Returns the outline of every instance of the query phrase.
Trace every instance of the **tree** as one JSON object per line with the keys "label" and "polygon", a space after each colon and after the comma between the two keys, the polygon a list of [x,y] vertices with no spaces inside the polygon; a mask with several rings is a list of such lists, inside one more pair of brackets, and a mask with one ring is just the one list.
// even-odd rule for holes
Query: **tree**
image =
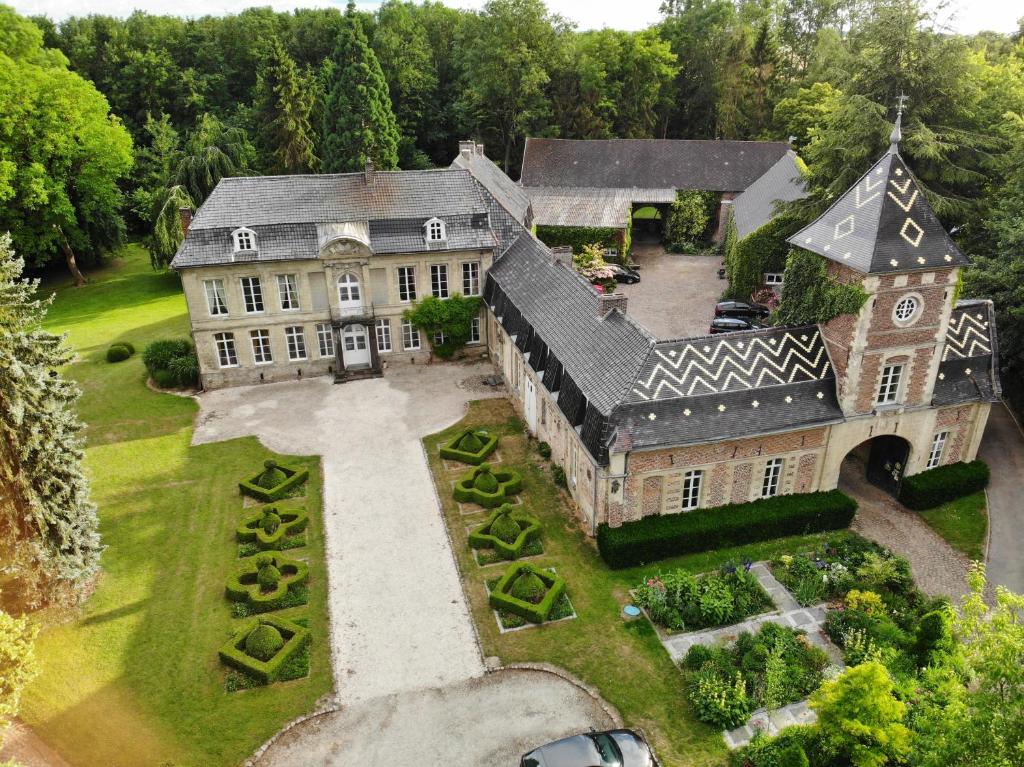
{"label": "tree", "polygon": [[903,723],[907,707],[895,697],[893,682],[885,666],[876,661],[869,661],[849,669],[835,680],[826,681],[810,698],[810,706],[818,715],[817,725],[826,749],[838,756],[847,758],[854,767],[877,767],[898,762],[909,752],[910,733]]}
{"label": "tree", "polygon": [[315,91],[309,79],[301,75],[294,61],[290,58],[280,41],[275,38],[270,44],[268,57],[261,65],[254,106],[254,117],[258,126],[258,141],[266,171],[271,174],[290,174],[309,173],[317,166],[318,160],[314,153],[315,135],[310,123],[310,117]]}
{"label": "tree", "polygon": [[3,732],[10,720],[17,715],[23,690],[38,673],[38,667],[34,654],[34,642],[39,629],[26,617],[14,617],[0,609],[0,744]]}
{"label": "tree", "polygon": [[779,136],[794,137],[794,147],[800,149],[808,145],[833,116],[839,107],[842,93],[827,82],[814,82],[810,87],[798,89],[792,96],[781,99],[776,103],[774,110],[774,123]]}
{"label": "tree", "polygon": [[12,252],[9,235],[0,236],[0,363],[0,472],[6,492],[0,498],[0,560],[4,561],[3,596],[23,608],[49,601],[74,601],[85,583],[97,572],[101,550],[96,511],[89,498],[89,485],[83,474],[81,428],[73,409],[79,390],[57,372],[74,357],[61,338],[40,329],[48,303],[34,297],[39,282],[19,279],[25,263]]}
{"label": "tree", "polygon": [[135,187],[129,195],[130,210],[145,230],[149,229],[176,172],[181,159],[180,137],[171,124],[169,115],[162,113],[158,119],[147,113],[144,131],[149,140],[138,150],[132,180]]}
{"label": "tree", "polygon": [[375,54],[369,46],[361,24],[354,11],[354,3],[350,3],[346,14],[347,24],[337,39],[326,81],[326,97],[321,151],[324,172],[332,173],[362,170],[369,159],[378,169],[389,170],[397,168],[399,132],[391,104],[388,87]]}
{"label": "tree", "polygon": [[90,83],[66,69],[67,60],[57,52],[43,49],[39,29],[4,6],[0,10],[0,79],[0,231],[10,231],[17,248],[32,265],[44,266],[62,254],[78,285],[85,282],[76,262],[79,254],[91,260],[121,240],[125,228],[120,212],[122,197],[118,184],[132,166],[131,138],[116,117],[110,115],[107,101]]}
{"label": "tree", "polygon": [[255,161],[256,152],[243,129],[226,125],[210,113],[204,115],[186,140],[183,155],[175,175],[175,183],[182,186],[197,204],[202,204],[222,178],[250,174]]}
{"label": "tree", "polygon": [[195,208],[195,203],[185,188],[180,185],[174,185],[165,191],[163,201],[156,213],[153,223],[152,235],[147,240],[151,263],[154,269],[165,268],[174,257],[184,238],[181,221],[181,209],[186,208]]}

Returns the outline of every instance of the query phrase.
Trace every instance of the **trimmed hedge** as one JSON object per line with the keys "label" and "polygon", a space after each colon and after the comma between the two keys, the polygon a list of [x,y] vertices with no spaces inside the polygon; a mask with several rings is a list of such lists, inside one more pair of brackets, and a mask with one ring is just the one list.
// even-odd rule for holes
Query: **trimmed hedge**
{"label": "trimmed hedge", "polygon": [[[236,531],[237,540],[244,543],[249,542],[254,542],[260,550],[280,550],[285,539],[301,532],[306,528],[308,521],[308,515],[303,508],[287,509],[278,509],[274,507],[265,507],[260,510],[249,514],[244,518]],[[262,521],[266,512],[274,512],[280,519],[280,523],[271,531],[263,530]]]}
{"label": "trimmed hedge", "polygon": [[[512,613],[534,623],[543,623],[548,617],[554,605],[564,592],[566,587],[565,580],[560,576],[548,570],[536,567],[528,563],[517,563],[508,568],[489,593],[489,603],[492,608]],[[517,578],[524,573],[533,573],[548,589],[542,600],[536,604],[516,598],[509,593]]]}
{"label": "trimmed hedge", "polygon": [[736,240],[735,224],[733,224],[733,242],[728,245],[725,252],[725,266],[729,286],[726,292],[727,297],[748,301],[754,293],[764,286],[764,273],[784,273],[790,247],[786,239],[800,229],[800,222],[783,215],[773,219],[742,239]]}
{"label": "trimmed hedge", "polygon": [[249,479],[239,483],[239,490],[243,495],[247,495],[265,503],[271,503],[281,499],[294,488],[300,485],[308,479],[309,472],[308,468],[294,468],[282,465],[275,465],[286,477],[283,482],[272,488],[264,488],[260,486],[259,481],[265,470]]}
{"label": "trimmed hedge", "polygon": [[110,346],[106,353],[106,358],[107,362],[114,363],[126,360],[131,357],[132,351],[124,344],[118,343]]}
{"label": "trimmed hedge", "polygon": [[564,246],[571,246],[574,253],[581,253],[586,245],[597,244],[607,248],[614,248],[618,250],[624,255],[628,254],[627,243],[623,241],[625,237],[624,230],[610,227],[579,227],[545,226],[536,226],[536,237],[549,247]]}
{"label": "trimmed hedge", "polygon": [[960,462],[938,467],[913,475],[904,477],[900,489],[899,500],[905,506],[914,510],[927,510],[964,496],[978,492],[986,488],[989,482],[990,474],[988,465],[979,459],[969,463]]}
{"label": "trimmed hedge", "polygon": [[[492,548],[503,558],[509,560],[517,559],[526,544],[540,536],[541,526],[539,520],[533,516],[511,512],[509,505],[503,505],[488,516],[483,525],[469,534],[469,546],[474,549]],[[520,527],[520,532],[514,541],[510,543],[490,534],[490,530],[496,519],[503,513],[509,513],[510,517]]]}
{"label": "trimmed hedge", "polygon": [[[482,463],[487,456],[494,452],[498,443],[498,436],[494,434],[489,434],[485,431],[471,428],[466,428],[440,447],[440,454],[443,459],[453,460],[476,466]],[[459,448],[461,442],[470,434],[475,435],[482,443],[480,450],[472,453]]]}
{"label": "trimmed hedge", "polygon": [[[219,650],[219,656],[225,664],[237,668],[254,676],[263,684],[269,684],[276,681],[283,667],[290,658],[310,642],[311,637],[310,630],[287,619],[272,615],[265,615],[247,623]],[[271,626],[279,631],[285,643],[269,660],[263,661],[249,655],[245,650],[246,640],[261,624]]]}
{"label": "trimmed hedge", "polygon": [[857,510],[857,503],[839,490],[779,496],[741,504],[731,504],[707,510],[649,517],[614,528],[604,523],[599,526],[597,539],[600,554],[610,567],[617,569],[648,563],[679,555],[736,546],[764,540],[844,528],[850,524]]}
{"label": "trimmed hedge", "polygon": [[[507,497],[516,494],[521,490],[522,483],[521,474],[510,469],[494,469],[487,464],[481,464],[465,475],[455,485],[453,494],[456,501],[475,503],[486,508],[495,508],[506,502]],[[497,487],[492,493],[475,486],[478,475],[487,471],[491,472],[497,481]]]}
{"label": "trimmed hedge", "polygon": [[[280,554],[259,554],[244,560],[241,567],[227,580],[225,594],[229,600],[248,603],[266,609],[275,609],[274,605],[286,596],[290,589],[308,580],[308,567],[304,562],[290,559]],[[280,577],[272,590],[264,591],[259,582],[260,564],[267,560],[266,565],[274,567],[279,571]]]}

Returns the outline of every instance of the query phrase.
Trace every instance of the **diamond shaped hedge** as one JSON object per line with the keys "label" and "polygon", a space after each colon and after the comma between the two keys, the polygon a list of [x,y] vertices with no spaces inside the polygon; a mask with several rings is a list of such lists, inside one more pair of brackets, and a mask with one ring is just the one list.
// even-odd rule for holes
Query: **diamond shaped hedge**
{"label": "diamond shaped hedge", "polygon": [[240,492],[263,502],[268,503],[279,500],[293,489],[305,482],[308,478],[309,470],[305,468],[294,468],[278,464],[271,459],[264,462],[264,470],[252,478],[239,483]]}
{"label": "diamond shaped hedge", "polygon": [[566,587],[565,580],[559,575],[525,562],[520,562],[510,566],[491,590],[489,596],[489,603],[492,608],[512,613],[534,623],[543,623],[548,617],[554,605],[564,592]]}
{"label": "diamond shaped hedge", "polygon": [[279,553],[265,552],[245,559],[239,569],[228,579],[225,589],[227,598],[233,601],[247,603],[256,611],[262,612],[277,609],[288,593],[308,579],[308,567],[304,562],[290,559]]}
{"label": "diamond shaped hedge", "polygon": [[527,543],[539,537],[542,528],[538,519],[530,515],[513,513],[511,504],[504,504],[489,514],[482,526],[469,534],[469,544],[471,548],[477,549],[492,548],[503,558],[509,560],[517,559]]}
{"label": "diamond shaped hedge", "polygon": [[453,493],[456,500],[460,502],[471,502],[489,508],[495,508],[503,504],[509,496],[516,494],[521,490],[522,481],[519,473],[511,469],[493,468],[487,463],[478,466],[456,482]]}
{"label": "diamond shaped hedge", "polygon": [[466,428],[440,447],[441,458],[457,461],[475,466],[480,464],[496,449],[498,442],[498,436],[489,433],[484,430],[476,430],[472,428]]}
{"label": "diamond shaped hedge", "polygon": [[288,537],[304,531],[308,522],[308,515],[302,508],[280,509],[275,506],[268,506],[245,516],[236,531],[237,539],[241,542],[254,542],[260,550],[276,550],[281,548],[284,540]]}
{"label": "diamond shaped hedge", "polygon": [[289,620],[270,614],[246,623],[219,651],[219,656],[224,663],[252,675],[265,685],[276,681],[285,663],[310,642],[311,636],[308,629]]}

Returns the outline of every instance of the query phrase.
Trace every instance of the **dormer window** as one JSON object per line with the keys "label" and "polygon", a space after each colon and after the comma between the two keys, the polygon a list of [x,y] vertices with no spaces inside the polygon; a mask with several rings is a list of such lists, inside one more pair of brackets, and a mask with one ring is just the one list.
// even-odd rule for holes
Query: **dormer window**
{"label": "dormer window", "polygon": [[234,248],[235,252],[248,251],[252,251],[256,250],[256,234],[253,230],[246,228],[239,228],[232,233],[234,244]]}
{"label": "dormer window", "polygon": [[426,242],[440,242],[446,239],[445,223],[437,218],[433,218],[424,223],[425,235]]}

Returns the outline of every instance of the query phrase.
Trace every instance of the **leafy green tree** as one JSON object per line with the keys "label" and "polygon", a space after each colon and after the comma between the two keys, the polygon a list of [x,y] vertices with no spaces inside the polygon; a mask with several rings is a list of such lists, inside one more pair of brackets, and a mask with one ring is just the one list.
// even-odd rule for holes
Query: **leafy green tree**
{"label": "leafy green tree", "polygon": [[660,117],[671,102],[674,80],[679,70],[675,55],[666,41],[662,40],[654,30],[631,33],[602,30],[601,34],[615,39],[605,52],[610,81],[615,85],[611,95],[615,103],[615,115],[612,129],[615,136],[621,138],[648,138],[657,135]]}
{"label": "leafy green tree", "polygon": [[5,569],[1,575],[4,599],[22,609],[50,601],[73,601],[99,567],[100,545],[96,510],[90,501],[88,483],[82,471],[81,426],[73,409],[79,390],[56,371],[73,360],[73,353],[60,338],[41,329],[48,302],[36,298],[37,281],[21,280],[24,261],[14,255],[9,234],[0,236],[0,363],[0,472],[5,492],[0,498],[0,550]]}
{"label": "leafy green tree", "polygon": [[135,187],[129,194],[130,210],[146,231],[150,228],[155,214],[171,183],[181,158],[181,143],[177,132],[171,124],[169,115],[163,113],[157,118],[147,114],[144,131],[148,139],[138,150],[132,180]]}
{"label": "leafy green tree", "polygon": [[175,185],[164,191],[163,202],[156,211],[151,234],[146,243],[149,249],[151,264],[155,270],[166,267],[174,257],[184,238],[181,221],[181,209],[186,208],[196,208],[195,202],[184,187],[180,185]]}
{"label": "leafy green tree", "polygon": [[778,135],[795,138],[794,145],[798,149],[806,146],[828,122],[839,107],[842,93],[828,82],[815,82],[808,87],[799,89],[791,96],[779,100],[774,107],[774,121]]}
{"label": "leafy green tree", "polygon": [[857,313],[867,300],[867,294],[859,283],[847,284],[839,282],[829,276],[826,258],[799,248],[793,248],[787,257],[780,305],[775,314],[775,319],[779,324],[794,325],[824,323],[840,315]]}
{"label": "leafy green tree", "polygon": [[354,12],[354,4],[350,2],[346,16],[348,23],[337,40],[327,78],[326,97],[321,151],[324,171],[332,173],[362,170],[368,159],[379,169],[390,170],[397,167],[399,132],[391,104],[388,87],[374,52],[369,46],[361,24]]}
{"label": "leafy green tree", "polygon": [[310,81],[301,74],[279,40],[275,39],[270,43],[267,59],[263,62],[257,83],[254,116],[258,126],[258,141],[266,171],[274,175],[309,173],[317,166],[318,160],[314,152],[315,134],[310,123],[310,118],[315,92]]}
{"label": "leafy green tree", "polygon": [[197,204],[202,204],[222,178],[249,174],[253,172],[257,152],[243,129],[226,125],[213,115],[206,113],[186,138],[183,154],[175,175],[175,183],[182,186]]}
{"label": "leafy green tree", "polygon": [[[472,321],[479,316],[481,301],[480,297],[465,297],[456,292],[447,299],[439,299],[433,296],[426,296],[403,315],[416,327],[427,334],[434,352],[440,358],[447,359],[468,342],[472,333]],[[443,335],[443,341],[436,340]]]}
{"label": "leafy green tree", "polygon": [[605,139],[613,137],[613,123],[618,110],[617,99],[618,90],[608,71],[610,49],[615,43],[618,33],[612,30],[600,30],[568,36],[564,45],[560,46],[550,72],[550,80],[547,88],[551,109],[551,120],[560,137],[572,139]]}
{"label": "leafy green tree", "polygon": [[705,234],[712,219],[712,210],[716,197],[713,193],[691,190],[677,192],[677,199],[672,203],[666,223],[664,236],[666,247],[675,251],[685,251],[693,249]]}

